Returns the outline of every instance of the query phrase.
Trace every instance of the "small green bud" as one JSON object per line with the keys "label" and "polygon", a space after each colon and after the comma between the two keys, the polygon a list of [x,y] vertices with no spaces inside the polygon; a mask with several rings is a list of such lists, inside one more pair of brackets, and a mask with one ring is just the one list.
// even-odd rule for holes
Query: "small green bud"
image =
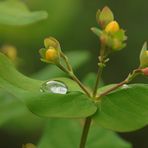
{"label": "small green bud", "polygon": [[147,46],[147,42],[145,42],[142,48],[140,55],[140,67],[143,68],[148,67],[148,53]]}
{"label": "small green bud", "polygon": [[108,24],[112,21],[114,20],[114,16],[112,12],[109,7],[108,8],[107,6],[103,8],[102,11],[98,10],[96,16],[97,21],[102,28],[105,28],[107,24]]}
{"label": "small green bud", "polygon": [[60,44],[56,39],[52,37],[47,37],[49,38],[45,38],[44,41],[44,45],[46,49],[50,48],[51,47],[55,48],[55,49],[60,51],[61,50],[60,45]]}

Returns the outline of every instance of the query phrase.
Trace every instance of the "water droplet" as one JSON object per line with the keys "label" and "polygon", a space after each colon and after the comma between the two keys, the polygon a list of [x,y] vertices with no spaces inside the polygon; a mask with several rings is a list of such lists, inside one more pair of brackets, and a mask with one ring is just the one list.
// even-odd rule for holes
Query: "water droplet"
{"label": "water droplet", "polygon": [[66,94],[68,90],[67,86],[63,83],[58,81],[52,80],[53,81],[48,81],[42,84],[40,91],[43,92],[45,92],[57,94]]}
{"label": "water droplet", "polygon": [[126,84],[125,84],[120,88],[125,89],[129,88],[130,87]]}

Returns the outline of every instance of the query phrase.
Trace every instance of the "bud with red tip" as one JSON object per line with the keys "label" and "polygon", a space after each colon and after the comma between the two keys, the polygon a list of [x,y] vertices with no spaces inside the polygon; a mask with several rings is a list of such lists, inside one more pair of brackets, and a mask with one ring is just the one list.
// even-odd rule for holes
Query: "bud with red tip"
{"label": "bud with red tip", "polygon": [[141,72],[146,76],[148,76],[148,66],[147,68],[141,69]]}
{"label": "bud with red tip", "polygon": [[109,7],[105,6],[102,10],[103,11],[98,10],[96,15],[96,19],[99,25],[104,29],[106,26],[108,24],[112,21],[114,20],[114,16],[112,12]]}

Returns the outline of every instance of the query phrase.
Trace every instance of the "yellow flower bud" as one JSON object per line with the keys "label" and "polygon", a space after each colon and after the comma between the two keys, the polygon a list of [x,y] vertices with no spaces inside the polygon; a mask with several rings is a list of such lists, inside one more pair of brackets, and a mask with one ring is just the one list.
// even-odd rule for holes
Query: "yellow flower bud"
{"label": "yellow flower bud", "polygon": [[47,49],[47,50],[45,54],[45,59],[48,61],[54,61],[58,60],[59,56],[59,55],[58,51],[54,48],[51,48]]}
{"label": "yellow flower bud", "polygon": [[118,31],[119,31],[120,28],[118,22],[117,21],[113,21],[111,22],[105,27],[105,31],[108,33],[114,33]]}

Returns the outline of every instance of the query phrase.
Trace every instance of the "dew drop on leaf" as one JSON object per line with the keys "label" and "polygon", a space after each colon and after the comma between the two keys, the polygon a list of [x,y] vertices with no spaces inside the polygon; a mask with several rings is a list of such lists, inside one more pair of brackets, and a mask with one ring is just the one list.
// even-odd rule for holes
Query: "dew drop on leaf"
{"label": "dew drop on leaf", "polygon": [[129,88],[130,87],[126,84],[125,84],[120,88],[125,89]]}
{"label": "dew drop on leaf", "polygon": [[68,90],[67,86],[63,83],[58,81],[52,80],[50,81],[46,81],[48,82],[43,83],[40,89],[41,92],[46,92],[56,94],[65,94],[69,91]]}

